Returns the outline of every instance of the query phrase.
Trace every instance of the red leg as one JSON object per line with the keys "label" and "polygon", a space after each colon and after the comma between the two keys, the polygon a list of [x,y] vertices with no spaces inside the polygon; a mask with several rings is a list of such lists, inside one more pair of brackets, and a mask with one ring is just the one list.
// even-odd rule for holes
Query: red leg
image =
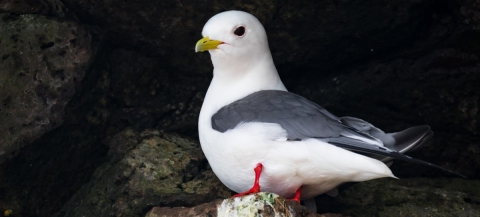
{"label": "red leg", "polygon": [[295,197],[290,200],[292,200],[297,201],[300,205],[300,197],[301,191],[303,186],[300,186],[299,189],[298,188],[295,194]]}
{"label": "red leg", "polygon": [[260,187],[259,182],[261,171],[262,173],[263,165],[260,163],[258,163],[256,167],[254,169],[255,175],[255,179],[253,187],[249,190],[245,192],[239,193],[234,195],[233,197],[238,197],[254,193],[256,193],[260,192]]}

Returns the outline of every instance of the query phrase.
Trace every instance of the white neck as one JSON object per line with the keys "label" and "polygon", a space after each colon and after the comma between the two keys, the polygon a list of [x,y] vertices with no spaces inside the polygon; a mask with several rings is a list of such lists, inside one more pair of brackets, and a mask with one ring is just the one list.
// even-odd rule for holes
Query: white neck
{"label": "white neck", "polygon": [[248,67],[249,71],[240,71],[247,67],[235,68],[230,67],[231,72],[220,68],[214,67],[214,76],[207,92],[200,114],[199,124],[204,121],[209,123],[212,115],[222,107],[255,92],[262,90],[287,90],[281,81],[270,55],[266,55],[262,61],[257,61],[257,64]]}

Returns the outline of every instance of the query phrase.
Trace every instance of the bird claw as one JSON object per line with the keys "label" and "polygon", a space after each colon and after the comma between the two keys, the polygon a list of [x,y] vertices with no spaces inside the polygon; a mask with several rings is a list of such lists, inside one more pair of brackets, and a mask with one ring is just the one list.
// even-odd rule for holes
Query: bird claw
{"label": "bird claw", "polygon": [[[249,190],[244,192],[233,195],[232,197],[239,197],[260,192],[260,185],[259,183],[260,175],[263,169],[263,165],[260,163],[258,163],[256,167],[254,169],[255,175],[255,179],[253,187]],[[300,204],[300,199],[301,191],[303,186],[300,186],[297,190],[294,197],[292,199],[288,199],[295,201]]]}
{"label": "bird claw", "polygon": [[245,192],[239,193],[232,196],[235,197],[239,197],[244,196],[250,194],[252,194],[260,192],[260,186],[253,186],[251,189]]}
{"label": "bird claw", "polygon": [[255,175],[255,179],[253,187],[249,190],[245,192],[239,193],[232,196],[234,197],[238,197],[246,195],[260,192],[260,189],[259,180],[261,172],[262,172],[263,166],[261,163],[258,163],[256,167],[254,169]]}
{"label": "bird claw", "polygon": [[291,199],[289,199],[297,202],[300,204],[300,197],[301,191],[303,186],[300,186],[298,190],[297,188],[297,190],[294,197]]}

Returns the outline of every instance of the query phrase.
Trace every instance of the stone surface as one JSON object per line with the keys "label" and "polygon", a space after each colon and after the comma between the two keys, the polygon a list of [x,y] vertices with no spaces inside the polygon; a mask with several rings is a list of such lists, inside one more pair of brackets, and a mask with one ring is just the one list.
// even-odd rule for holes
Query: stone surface
{"label": "stone surface", "polygon": [[336,214],[318,214],[310,212],[304,207],[293,201],[285,199],[274,194],[262,192],[237,198],[231,198],[223,200],[219,200],[189,208],[185,207],[177,207],[173,208],[167,207],[155,207],[147,213],[146,217],[190,217],[199,216],[240,217],[258,216],[261,217],[342,217],[342,215]]}
{"label": "stone surface", "polygon": [[95,172],[90,182],[85,185],[70,199],[56,216],[66,216],[70,217],[81,216],[143,216],[152,206],[191,206],[210,201],[217,198],[222,198],[230,196],[231,192],[223,186],[208,168],[206,160],[199,147],[198,143],[172,134],[167,134],[154,130],[147,130],[139,133],[131,129],[126,129],[114,137],[110,143],[110,149],[108,154],[110,161],[99,167]]}
{"label": "stone surface", "polygon": [[65,16],[64,15],[64,11],[67,10],[63,4],[60,0],[3,0],[0,4],[0,12],[6,12],[16,14],[18,15],[23,14],[34,14],[53,15],[61,17]]}
{"label": "stone surface", "polygon": [[84,76],[86,70],[90,65],[93,51],[91,45],[91,36],[87,30],[77,23],[57,20],[38,15],[23,15],[19,16],[3,13],[0,20],[0,66],[1,70],[0,77],[0,131],[2,135],[0,139],[0,164],[11,157],[16,155],[21,148],[37,139],[44,134],[61,125],[65,118],[65,106],[71,100]]}
{"label": "stone surface", "polygon": [[[103,4],[93,4],[87,0],[65,0],[65,5],[72,10],[83,22],[101,26],[112,34],[113,43],[160,56],[172,66],[186,72],[211,73],[211,65],[206,63],[209,57],[200,57],[192,52],[195,42],[201,38],[201,30],[205,22],[213,15],[219,12],[232,9],[249,11],[265,24],[276,63],[294,65],[301,68],[312,67],[318,70],[329,69],[366,60],[384,54],[403,46],[419,34],[423,36],[429,30],[424,27],[430,23],[433,15],[444,9],[442,5],[429,0],[405,1],[390,1],[386,3],[378,0],[357,2],[347,1],[308,1],[296,2],[275,0],[265,1],[219,1],[207,2],[171,0],[153,3],[148,1],[132,1],[126,2],[117,0],[104,2]],[[435,44],[441,37],[430,42]]]}
{"label": "stone surface", "polygon": [[109,79],[111,88],[109,92],[109,98],[110,104],[109,111],[111,114],[111,125],[122,125],[123,121],[128,125],[140,130],[154,127],[170,131],[180,132],[196,138],[198,117],[204,94],[208,86],[209,78],[204,77],[193,74],[184,74],[166,66],[164,60],[152,57],[148,57],[137,52],[122,50],[114,50],[109,56]]}
{"label": "stone surface", "polygon": [[388,179],[383,179],[361,183],[350,187],[340,194],[330,205],[326,210],[330,212],[339,213],[350,216],[383,216],[387,217],[414,216],[434,216],[438,217],[449,216],[467,217],[480,215],[480,182],[477,180],[455,179],[440,178],[434,179],[414,178],[416,179],[402,179],[398,180]]}
{"label": "stone surface", "polygon": [[222,202],[222,200],[216,200],[211,202],[203,204],[198,205],[193,207],[173,207],[175,208],[168,207],[155,207],[150,210],[144,217],[171,217],[178,216],[178,217],[182,216],[186,217],[203,216],[217,216],[217,211],[218,207]]}

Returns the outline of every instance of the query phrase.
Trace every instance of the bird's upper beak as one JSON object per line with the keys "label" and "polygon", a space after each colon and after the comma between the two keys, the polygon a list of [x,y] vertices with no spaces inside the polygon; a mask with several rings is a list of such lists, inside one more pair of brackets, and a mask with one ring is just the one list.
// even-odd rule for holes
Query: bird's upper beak
{"label": "bird's upper beak", "polygon": [[196,44],[195,48],[195,52],[201,52],[214,49],[217,49],[217,46],[221,44],[224,44],[224,42],[216,40],[212,40],[207,36],[199,40]]}

